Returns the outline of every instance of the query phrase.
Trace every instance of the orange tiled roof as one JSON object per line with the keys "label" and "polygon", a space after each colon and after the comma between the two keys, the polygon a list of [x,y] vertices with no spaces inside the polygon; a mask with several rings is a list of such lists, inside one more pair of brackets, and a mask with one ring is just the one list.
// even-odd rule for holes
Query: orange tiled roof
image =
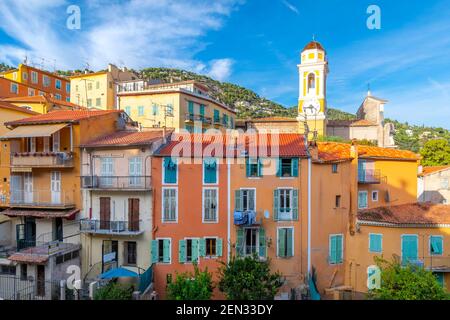
{"label": "orange tiled roof", "polygon": [[73,219],[80,210],[78,209],[60,210],[62,211],[54,210],[49,210],[17,209],[6,209],[1,213],[9,217],[19,217],[24,216],[40,218],[58,218]]}
{"label": "orange tiled roof", "polygon": [[333,142],[318,142],[318,147],[319,159],[324,162],[337,161],[344,161],[352,159],[351,154],[351,145],[349,144]]}
{"label": "orange tiled roof", "polygon": [[0,101],[0,108],[13,110],[18,111],[29,114],[34,115],[38,115],[39,113],[27,109],[22,107],[19,107],[11,103],[4,101]]}
{"label": "orange tiled roof", "polygon": [[14,102],[26,102],[33,103],[31,102],[40,103],[45,103],[49,102],[55,104],[71,107],[75,109],[85,109],[87,108],[72,103],[64,100],[59,100],[55,98],[43,96],[41,95],[38,95],[34,96],[29,96],[15,97],[7,98],[3,99],[3,101]]}
{"label": "orange tiled roof", "polygon": [[34,116],[27,118],[14,121],[6,122],[5,125],[12,126],[32,124],[58,123],[72,122],[76,122],[80,120],[104,115],[112,113],[117,113],[124,112],[121,110],[103,110],[99,111],[83,110],[60,110]]}
{"label": "orange tiled roof", "polygon": [[372,146],[362,145],[358,145],[358,154],[360,158],[378,158],[387,159],[418,160],[420,159],[419,155],[411,151],[387,148],[376,147]]}
{"label": "orange tiled roof", "polygon": [[428,175],[442,170],[449,169],[450,169],[450,165],[446,165],[448,166],[429,166],[423,167],[423,169],[421,175],[421,176],[426,175]]}
{"label": "orange tiled roof", "polygon": [[[256,149],[259,155],[263,154],[270,157],[278,156],[285,157],[308,157],[307,149],[305,146],[304,136],[300,134],[294,134],[284,133],[278,134],[260,133],[253,135],[242,135],[235,140],[230,136],[198,134],[182,135],[174,134],[172,140],[168,143],[159,151],[158,155],[163,156],[170,156],[175,148],[184,152],[191,150],[191,154],[176,154],[176,156],[193,157],[201,157],[206,148],[212,152],[207,156],[224,156],[228,155],[236,157],[242,157],[246,154],[237,153],[244,149],[249,155],[253,155],[252,150],[252,146],[256,146]],[[214,152],[219,149],[222,155],[218,155]],[[195,154],[197,150],[201,151],[201,154]],[[213,146],[217,146],[216,150]]]}
{"label": "orange tiled roof", "polygon": [[154,131],[146,131],[142,132],[134,131],[119,131],[109,135],[97,138],[83,145],[83,147],[91,147],[114,146],[132,146],[148,144],[160,138],[164,135],[162,130],[156,130]]}
{"label": "orange tiled roof", "polygon": [[319,42],[315,41],[313,41],[309,42],[303,49],[302,52],[309,49],[318,49],[324,51],[325,51],[323,47]]}
{"label": "orange tiled roof", "polygon": [[379,207],[377,208],[360,210],[357,215],[359,221],[363,221],[405,225],[412,224],[426,225],[445,224],[450,224],[450,205],[435,204],[429,203],[412,203],[410,204],[406,204],[394,206]]}

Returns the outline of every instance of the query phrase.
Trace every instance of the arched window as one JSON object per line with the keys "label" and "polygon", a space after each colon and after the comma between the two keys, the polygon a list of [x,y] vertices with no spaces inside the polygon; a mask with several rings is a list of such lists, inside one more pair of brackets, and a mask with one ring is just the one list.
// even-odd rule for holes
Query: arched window
{"label": "arched window", "polygon": [[315,77],[314,73],[310,73],[308,76],[308,92],[315,89]]}

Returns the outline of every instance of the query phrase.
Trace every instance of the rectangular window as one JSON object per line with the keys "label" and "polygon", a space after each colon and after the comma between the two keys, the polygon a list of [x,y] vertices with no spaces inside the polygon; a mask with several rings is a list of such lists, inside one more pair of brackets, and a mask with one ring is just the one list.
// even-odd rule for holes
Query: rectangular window
{"label": "rectangular window", "polygon": [[222,120],[223,118],[223,124],[226,128],[228,125],[228,115],[226,114],[224,114]]}
{"label": "rectangular window", "polygon": [[62,98],[63,97],[59,94],[55,94],[55,98],[58,100],[61,100]]}
{"label": "rectangular window", "polygon": [[246,161],[246,176],[249,177],[258,177],[262,176],[262,164],[260,159],[252,158],[247,158]]}
{"label": "rectangular window", "polygon": [[70,83],[66,83],[66,92],[69,93],[70,93]]}
{"label": "rectangular window", "polygon": [[163,222],[173,222],[177,221],[177,189],[175,188],[163,188],[163,192],[162,211],[162,218]]}
{"label": "rectangular window", "polygon": [[100,176],[101,174],[100,180],[100,184],[104,186],[112,186],[114,181],[113,182],[114,170],[114,165],[113,158],[109,157],[104,157],[100,159],[101,165],[101,169]]}
{"label": "rectangular window", "polygon": [[277,250],[277,256],[280,257],[286,258],[291,257],[293,257],[294,253],[293,248],[294,243],[293,238],[293,228],[278,228],[278,232],[277,236],[278,238],[277,245],[278,243]]}
{"label": "rectangular window", "polygon": [[[188,262],[189,263],[194,262],[198,262],[198,258],[200,255],[200,250],[199,246],[200,242],[199,239],[195,238],[189,238],[185,239],[179,240],[179,262],[182,263]],[[204,246],[204,241],[202,238],[202,242]]]}
{"label": "rectangular window", "polygon": [[153,116],[157,116],[158,114],[158,105],[154,104],[152,106],[152,114]]}
{"label": "rectangular window", "polygon": [[18,85],[15,83],[11,83],[10,89],[11,93],[18,94]]}
{"label": "rectangular window", "polygon": [[176,161],[172,160],[172,158],[170,157],[165,157],[164,160],[163,164],[164,168],[163,172],[164,176],[163,183],[168,184],[176,184],[177,182],[177,166]]}
{"label": "rectangular window", "polygon": [[133,241],[125,241],[124,244],[124,256],[125,264],[128,265],[136,265],[137,263],[137,243]]}
{"label": "rectangular window", "polygon": [[92,83],[88,83],[87,85],[87,89],[90,90],[92,90]]}
{"label": "rectangular window", "polygon": [[216,109],[214,109],[214,123],[220,123],[220,111]]}
{"label": "rectangular window", "polygon": [[138,106],[138,116],[144,116],[144,107],[142,106]]}
{"label": "rectangular window", "polygon": [[27,269],[27,264],[21,264],[20,267],[20,279],[23,280],[27,280],[28,276]]}
{"label": "rectangular window", "polygon": [[358,194],[358,208],[361,209],[368,208],[368,192],[366,191],[359,191]]}
{"label": "rectangular window", "polygon": [[203,191],[203,221],[206,222],[217,222],[218,218],[217,214],[218,208],[218,189],[216,188],[212,188],[206,189],[206,187]]}
{"label": "rectangular window", "polygon": [[28,88],[28,96],[34,96],[35,92],[35,90],[30,88]]}
{"label": "rectangular window", "polygon": [[16,267],[14,266],[1,265],[0,268],[0,275],[10,275],[15,276],[16,274]]}
{"label": "rectangular window", "polygon": [[90,99],[87,99],[87,107],[92,107],[92,99],[88,98]]}
{"label": "rectangular window", "polygon": [[215,238],[205,238],[205,256],[208,257],[212,257],[217,256],[217,239]]}
{"label": "rectangular window", "polygon": [[55,81],[55,88],[59,90],[61,89],[62,85],[61,80],[57,79]]}
{"label": "rectangular window", "polygon": [[157,240],[152,240],[152,262],[155,263],[171,263],[171,239],[155,239]]}
{"label": "rectangular window", "polygon": [[131,107],[130,106],[126,106],[125,109],[124,109],[128,116],[131,116]]}
{"label": "rectangular window", "polygon": [[369,252],[377,253],[381,253],[382,251],[382,235],[380,234],[371,234],[373,233],[369,234]]}
{"label": "rectangular window", "polygon": [[203,164],[203,180],[204,184],[216,184],[218,179],[218,164],[216,159],[212,158],[207,158],[209,159],[204,159]]}
{"label": "rectangular window", "polygon": [[38,82],[38,76],[37,72],[33,71],[31,71],[31,79],[32,83],[37,84]]}
{"label": "rectangular window", "polygon": [[341,206],[341,195],[336,195],[335,202],[335,208],[340,208]]}
{"label": "rectangular window", "polygon": [[278,161],[278,165],[277,176],[282,177],[297,177],[298,175],[298,158],[283,158],[279,160]]}
{"label": "rectangular window", "polygon": [[429,247],[430,255],[443,255],[443,237],[441,236],[430,236],[429,241]]}
{"label": "rectangular window", "polygon": [[28,73],[24,71],[23,73],[22,71],[22,77],[24,81],[25,79],[25,82],[28,78]]}
{"label": "rectangular window", "polygon": [[298,189],[274,189],[273,206],[273,216],[275,221],[284,220],[298,220]]}
{"label": "rectangular window", "polygon": [[190,101],[188,101],[188,110],[189,116],[193,117],[194,113],[194,102]]}
{"label": "rectangular window", "polygon": [[99,89],[100,87],[100,83],[98,80],[96,83],[96,89]]}
{"label": "rectangular window", "polygon": [[255,189],[241,189],[235,191],[235,210],[240,211],[256,211],[255,206],[256,200]]}
{"label": "rectangular window", "polygon": [[245,231],[245,252],[244,250],[245,255],[250,255],[257,254],[258,252],[258,229],[254,228],[246,228]]}
{"label": "rectangular window", "polygon": [[339,264],[343,262],[343,235],[341,234],[337,234],[335,235],[330,235],[329,246],[329,263],[332,264]]}
{"label": "rectangular window", "polygon": [[16,81],[17,79],[17,72],[13,72],[13,80]]}
{"label": "rectangular window", "polygon": [[141,177],[142,173],[142,157],[132,157],[130,158],[129,159],[129,182],[130,186],[144,186],[145,182],[146,181],[142,181]]}
{"label": "rectangular window", "polygon": [[50,79],[47,75],[43,75],[43,86],[45,87],[49,87],[50,85]]}
{"label": "rectangular window", "polygon": [[377,202],[378,200],[378,191],[372,191],[371,197],[373,202]]}
{"label": "rectangular window", "polygon": [[416,235],[402,235],[401,238],[402,260],[402,264],[413,263],[413,262],[418,260],[418,236]]}
{"label": "rectangular window", "polygon": [[333,165],[332,163],[332,173],[337,173],[338,171],[338,164],[334,163]]}
{"label": "rectangular window", "polygon": [[96,106],[99,107],[101,106],[101,98],[96,98]]}

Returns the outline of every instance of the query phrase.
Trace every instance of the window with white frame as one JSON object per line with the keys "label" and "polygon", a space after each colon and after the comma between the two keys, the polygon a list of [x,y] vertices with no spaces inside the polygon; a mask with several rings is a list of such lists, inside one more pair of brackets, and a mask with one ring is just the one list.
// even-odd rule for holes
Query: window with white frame
{"label": "window with white frame", "polygon": [[101,159],[101,171],[100,176],[101,174],[100,181],[100,185],[107,186],[111,186],[113,185],[114,165],[114,159],[111,157],[104,157],[102,158]]}
{"label": "window with white frame", "polygon": [[218,213],[218,192],[217,188],[206,188],[204,189],[203,190],[203,198],[204,202],[203,207],[203,221],[208,222],[217,222],[218,218],[217,211]]}
{"label": "window with white frame", "polygon": [[379,195],[378,191],[372,191],[371,195],[372,195],[371,197],[373,202],[377,202],[378,201],[378,197]]}
{"label": "window with white frame", "polygon": [[18,92],[18,87],[17,83],[11,83],[10,89],[11,93],[17,94]]}
{"label": "window with white frame", "polygon": [[50,79],[47,75],[43,75],[43,86],[45,87],[49,87],[50,85]]}
{"label": "window with white frame", "polygon": [[163,222],[173,222],[177,221],[177,188],[163,188],[163,192],[162,211],[162,216]]}
{"label": "window with white frame", "polygon": [[28,88],[28,96],[34,96],[35,92],[35,90],[31,88]]}
{"label": "window with white frame", "polygon": [[256,200],[256,190],[254,189],[241,189],[235,191],[235,210],[238,211],[247,211],[249,210],[254,211],[256,210],[255,206]]}
{"label": "window with white frame", "polygon": [[34,71],[31,71],[31,82],[35,84],[39,83],[38,82],[38,73]]}
{"label": "window with white frame", "polygon": [[281,228],[278,228],[277,233],[277,239],[278,237],[277,246],[277,256],[280,257],[286,258],[291,257],[294,255],[294,251],[293,228],[291,227],[286,227]]}
{"label": "window with white frame", "polygon": [[171,263],[171,239],[165,239],[164,238],[160,239],[152,240],[152,263]]}
{"label": "window with white frame", "polygon": [[130,186],[141,186],[142,182],[141,178],[142,170],[142,157],[132,157],[130,158],[129,159],[129,182]]}
{"label": "window with white frame", "polygon": [[62,84],[61,80],[57,79],[55,81],[55,88],[59,90],[61,89],[62,85]]}
{"label": "window with white frame", "polygon": [[361,209],[368,208],[368,192],[366,191],[359,191],[358,194],[358,208]]}

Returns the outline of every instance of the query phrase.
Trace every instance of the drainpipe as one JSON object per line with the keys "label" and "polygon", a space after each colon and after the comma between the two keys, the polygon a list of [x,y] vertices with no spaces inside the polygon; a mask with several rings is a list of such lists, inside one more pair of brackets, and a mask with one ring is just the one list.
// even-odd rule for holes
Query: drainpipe
{"label": "drainpipe", "polygon": [[230,226],[231,220],[230,196],[231,190],[230,182],[231,180],[231,165],[230,160],[231,159],[227,158],[227,213],[228,217],[227,222],[227,260],[228,264],[230,262],[231,252],[231,240],[230,236],[231,232],[231,224]]}
{"label": "drainpipe", "polygon": [[306,192],[308,193],[307,200],[308,220],[307,231],[307,268],[308,276],[312,275],[311,274],[311,181],[312,161],[310,156],[308,159],[308,168],[307,187],[308,191]]}

